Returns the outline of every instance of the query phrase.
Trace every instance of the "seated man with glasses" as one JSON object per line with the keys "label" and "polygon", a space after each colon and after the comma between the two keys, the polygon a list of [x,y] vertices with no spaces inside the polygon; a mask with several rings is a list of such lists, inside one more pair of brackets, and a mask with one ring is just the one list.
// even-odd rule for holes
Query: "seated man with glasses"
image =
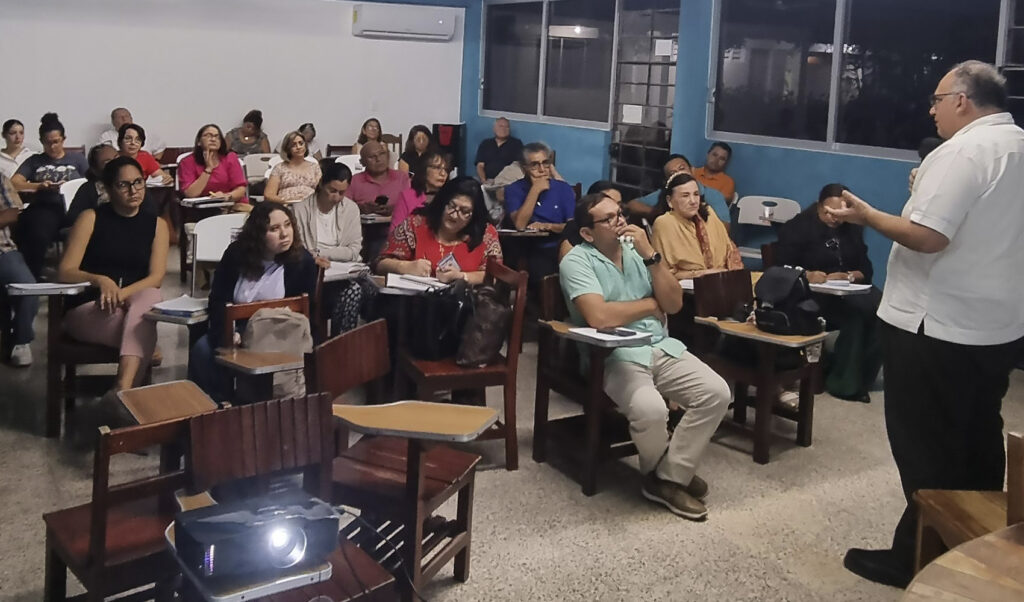
{"label": "seated man with glasses", "polygon": [[[523,146],[521,165],[524,172],[524,178],[507,186],[504,191],[507,215],[516,230],[534,229],[559,234],[572,217],[576,201],[575,193],[571,186],[554,176],[551,149],[543,143],[535,142]],[[554,273],[558,265],[558,236],[551,236],[546,239],[523,247],[521,251],[526,253],[529,274],[532,281],[536,282],[544,276]]]}
{"label": "seated man with glasses", "polygon": [[[568,252],[559,265],[561,285],[573,323],[599,328],[621,328],[652,334],[651,345],[617,348],[606,361],[604,390],[630,422],[630,434],[638,451],[644,497],[661,504],[676,514],[692,520],[703,520],[708,512],[702,500],[707,494],[708,486],[696,473],[701,456],[729,406],[730,389],[723,379],[684,347],[683,343],[667,335],[666,315],[681,311],[684,296],[678,282],[652,246],[643,228],[627,224],[617,201],[599,193],[585,196],[575,207],[575,219],[584,242]],[[669,401],[685,409],[684,416],[671,434],[666,432]]]}
{"label": "seated man with glasses", "polygon": [[[809,283],[832,281],[871,284],[873,270],[863,238],[863,227],[841,221],[828,213],[827,208],[842,208],[843,192],[849,190],[845,185],[835,183],[823,186],[816,203],[783,225],[779,231],[776,253],[776,264],[804,267]],[[834,397],[851,401],[870,402],[868,391],[878,375],[882,360],[876,315],[881,299],[881,292],[873,286],[867,294],[839,296],[831,295],[815,295],[830,330],[840,330],[834,351],[826,363],[826,391]]]}

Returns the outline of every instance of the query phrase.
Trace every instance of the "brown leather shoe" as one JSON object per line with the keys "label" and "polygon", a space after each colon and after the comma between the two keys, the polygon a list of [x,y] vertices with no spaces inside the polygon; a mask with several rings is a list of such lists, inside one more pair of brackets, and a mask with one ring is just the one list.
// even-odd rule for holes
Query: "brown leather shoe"
{"label": "brown leather shoe", "polygon": [[704,520],[707,516],[707,509],[703,503],[688,493],[684,487],[677,483],[660,479],[652,472],[644,477],[642,487],[642,495],[648,499],[663,505],[675,514],[691,520]]}

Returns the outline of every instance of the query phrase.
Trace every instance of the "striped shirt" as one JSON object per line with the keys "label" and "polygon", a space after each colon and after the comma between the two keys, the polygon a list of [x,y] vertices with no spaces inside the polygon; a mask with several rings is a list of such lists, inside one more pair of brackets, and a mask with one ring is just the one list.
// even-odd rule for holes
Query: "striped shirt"
{"label": "striped shirt", "polygon": [[[15,208],[21,209],[22,205],[21,199],[8,178],[0,173],[0,210],[4,210]],[[11,227],[0,228],[0,253],[5,253],[17,249],[11,234]]]}

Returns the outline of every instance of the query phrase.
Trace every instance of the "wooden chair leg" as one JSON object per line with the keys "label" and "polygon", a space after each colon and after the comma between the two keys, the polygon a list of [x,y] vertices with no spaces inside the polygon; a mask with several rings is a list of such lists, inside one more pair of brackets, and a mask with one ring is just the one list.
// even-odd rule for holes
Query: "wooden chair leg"
{"label": "wooden chair leg", "polygon": [[44,575],[44,601],[49,602],[58,602],[66,600],[67,567],[61,559],[52,544],[52,534],[47,530]]}
{"label": "wooden chair leg", "polygon": [[74,410],[77,387],[77,374],[75,365],[69,363],[64,366],[64,379],[62,388],[64,396],[64,410],[65,414],[71,414]]}
{"label": "wooden chair leg", "polygon": [[535,400],[533,447],[532,456],[535,462],[542,463],[546,461],[548,417],[549,407],[550,391],[543,368],[538,364]]}
{"label": "wooden chair leg", "polygon": [[46,397],[45,430],[46,437],[53,438],[60,436],[62,416],[61,396],[62,398],[61,367],[60,363],[48,358],[46,370]]}
{"label": "wooden chair leg", "polygon": [[754,439],[753,459],[756,463],[767,464],[769,460],[769,454],[771,430],[774,415],[773,406],[777,396],[779,384],[774,376],[775,354],[774,346],[769,344],[758,344],[758,371],[757,394],[755,410]]}
{"label": "wooden chair leg", "polygon": [[505,447],[506,461],[506,469],[509,471],[514,471],[518,469],[518,447],[517,428],[516,405],[516,385],[514,381],[506,382],[503,388],[504,408]]}
{"label": "wooden chair leg", "polygon": [[454,557],[454,577],[457,581],[464,582],[468,580],[470,572],[470,561],[472,534],[472,520],[473,498],[475,482],[475,476],[471,475],[466,485],[459,491],[457,499],[456,530],[466,534],[466,544]]}
{"label": "wooden chair leg", "polygon": [[798,408],[798,416],[796,441],[800,446],[809,447],[812,443],[813,413],[814,399],[814,381],[810,371],[807,371],[800,382]]}
{"label": "wooden chair leg", "polygon": [[400,548],[403,563],[412,581],[411,588],[408,583],[403,589],[401,598],[403,602],[411,602],[416,598],[412,588],[419,590],[423,584],[422,567],[423,528],[426,517],[423,504],[419,498],[425,478],[425,459],[421,442],[411,439],[408,441],[405,508],[404,527],[405,540]]}
{"label": "wooden chair leg", "polygon": [[747,393],[748,383],[736,382],[734,386],[733,421],[739,424],[746,424],[746,412],[748,401],[748,397]]}

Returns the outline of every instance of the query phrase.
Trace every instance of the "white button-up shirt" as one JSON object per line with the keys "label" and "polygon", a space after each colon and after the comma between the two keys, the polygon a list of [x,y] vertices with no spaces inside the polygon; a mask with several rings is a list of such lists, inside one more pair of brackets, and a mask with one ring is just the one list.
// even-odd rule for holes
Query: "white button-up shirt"
{"label": "white button-up shirt", "polygon": [[9,179],[13,177],[20,165],[29,157],[37,152],[23,145],[22,151],[13,157],[0,150],[0,172]]}
{"label": "white button-up shirt", "polygon": [[916,333],[923,322],[925,335],[942,340],[967,345],[997,345],[1024,337],[1024,269],[1020,269],[1024,253],[1024,130],[1016,126],[1008,112],[975,119],[924,159],[902,216],[947,236],[949,244],[941,253],[919,253],[894,243],[889,259],[886,283],[878,316],[890,325]]}

